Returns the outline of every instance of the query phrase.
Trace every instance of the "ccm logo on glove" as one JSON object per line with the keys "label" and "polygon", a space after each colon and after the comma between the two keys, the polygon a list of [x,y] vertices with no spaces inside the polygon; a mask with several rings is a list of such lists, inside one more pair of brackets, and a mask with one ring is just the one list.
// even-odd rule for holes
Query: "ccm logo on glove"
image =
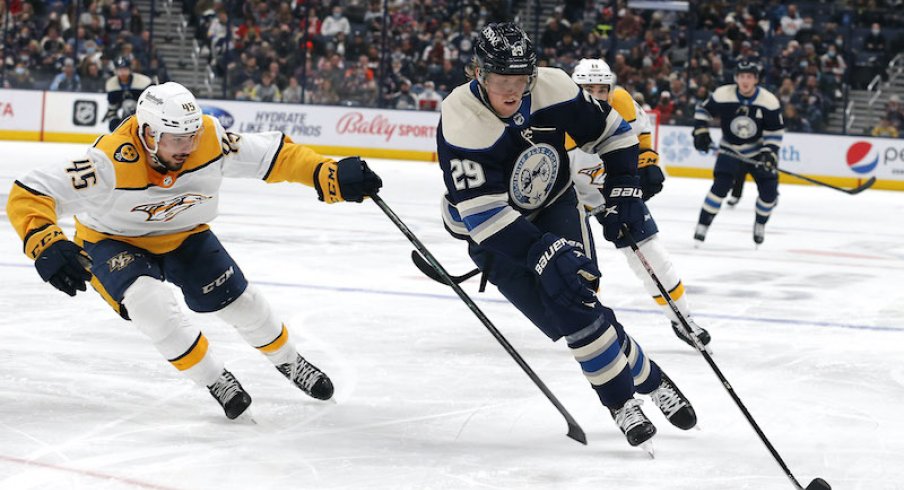
{"label": "ccm logo on glove", "polygon": [[631,197],[642,198],[643,194],[641,189],[634,187],[617,187],[610,190],[609,198],[626,197]]}

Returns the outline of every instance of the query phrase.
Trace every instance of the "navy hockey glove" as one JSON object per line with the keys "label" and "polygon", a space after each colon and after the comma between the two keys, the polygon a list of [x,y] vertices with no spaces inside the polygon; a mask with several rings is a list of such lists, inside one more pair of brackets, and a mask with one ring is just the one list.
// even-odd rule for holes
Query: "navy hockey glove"
{"label": "navy hockey glove", "polygon": [[604,238],[608,241],[613,242],[618,239],[621,233],[622,225],[627,225],[632,233],[636,233],[639,237],[642,230],[646,208],[642,200],[643,194],[640,188],[639,177],[626,175],[620,176],[608,176],[603,187],[603,196],[606,202],[602,210],[594,210],[594,214],[603,227]]}
{"label": "navy hockey glove", "polygon": [[333,203],[341,201],[362,202],[365,197],[377,194],[382,185],[382,179],[368,167],[365,161],[358,157],[348,157],[335,162],[320,163],[315,170],[314,183],[319,199],[328,203]]}
{"label": "navy hockey glove", "polygon": [[39,274],[44,281],[49,283],[57,289],[71,296],[75,296],[77,291],[86,291],[86,282],[90,280],[92,275],[89,271],[91,266],[91,260],[83,249],[71,241],[63,239],[52,243],[38,255],[35,261],[35,266]]}
{"label": "navy hockey glove", "polygon": [[702,127],[693,130],[693,144],[695,149],[701,152],[706,152],[710,151],[713,144],[712,140],[710,136],[708,128]]}
{"label": "navy hockey glove", "polygon": [[775,152],[769,149],[763,149],[758,156],[758,160],[762,163],[764,168],[768,171],[773,174],[777,173],[778,164],[778,160],[777,156]]}
{"label": "navy hockey glove", "polygon": [[[640,178],[640,184],[643,195],[643,200],[646,201],[662,190],[665,177],[661,169],[658,165],[650,165],[638,168],[638,174]],[[652,150],[647,151],[652,152]]]}
{"label": "navy hockey glove", "polygon": [[550,233],[546,233],[535,243],[531,247],[528,253],[528,265],[539,278],[543,290],[557,303],[564,306],[570,306],[580,303],[590,308],[594,307],[595,299],[596,280],[600,277],[600,273],[593,261],[565,240]]}

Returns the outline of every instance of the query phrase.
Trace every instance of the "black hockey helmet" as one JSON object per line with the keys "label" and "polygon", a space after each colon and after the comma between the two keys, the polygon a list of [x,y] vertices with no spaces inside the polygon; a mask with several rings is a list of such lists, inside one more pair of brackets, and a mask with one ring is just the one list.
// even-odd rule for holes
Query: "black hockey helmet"
{"label": "black hockey helmet", "polygon": [[114,61],[114,66],[116,69],[123,68],[127,68],[131,69],[131,62],[129,58],[123,56],[119,56]]}
{"label": "black hockey helmet", "polygon": [[474,61],[476,66],[484,76],[489,73],[494,73],[504,75],[524,75],[535,76],[537,71],[537,55],[531,40],[521,27],[513,23],[490,23],[478,33],[474,48]]}
{"label": "black hockey helmet", "polygon": [[735,71],[735,76],[741,73],[753,73],[759,80],[761,72],[761,68],[759,64],[754,61],[749,60],[745,59],[738,62]]}

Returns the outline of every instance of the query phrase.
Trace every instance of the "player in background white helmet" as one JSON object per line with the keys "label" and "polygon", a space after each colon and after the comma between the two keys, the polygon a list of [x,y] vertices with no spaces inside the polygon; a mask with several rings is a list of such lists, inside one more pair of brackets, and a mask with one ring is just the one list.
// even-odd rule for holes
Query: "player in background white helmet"
{"label": "player in background white helmet", "polygon": [[[238,333],[302,391],[316,399],[331,399],[334,389],[329,377],[299,354],[286,327],[257,288],[249,283],[207,224],[218,215],[219,189],[224,177],[260,179],[270,183],[288,181],[315,187],[319,198],[325,202],[356,201],[377,193],[382,183],[361,158],[351,157],[335,162],[277,132],[237,133],[227,132],[216,119],[203,114],[193,95],[184,86],[171,82],[147,88],[138,99],[136,115],[125,120],[113,133],[99,137],[86,155],[67,162],[56,162],[26,174],[14,183],[7,206],[8,219],[23,240],[25,253],[33,260],[41,278],[71,296],[86,289],[87,280],[114,309],[145,335],[168,362],[195,382],[208,388],[230,419],[240,416],[251,404],[251,397],[215,354],[201,330],[184,315],[167,281],[179,287],[186,305],[195,312],[214,313],[237,329]],[[58,217],[76,214],[75,236],[71,242],[57,224]]]}
{"label": "player in background white helmet", "polygon": [[[658,163],[658,155],[651,146],[650,122],[645,112],[625,89],[616,85],[616,76],[605,61],[600,59],[582,59],[574,69],[572,79],[595,99],[609,103],[632,127],[640,142],[638,169],[645,201],[661,190],[664,177]],[[641,251],[653,267],[659,279],[667,289],[679,310],[688,320],[694,332],[704,345],[710,342],[710,333],[694,324],[683,285],[665,247],[658,240],[658,232],[654,220],[649,216],[647,233],[635,237]],[[568,142],[572,176],[581,201],[588,210],[601,209],[605,203],[601,193],[605,180],[605,165],[597,155],[586,153],[572,143]],[[614,241],[617,248],[623,252],[631,269],[671,322],[674,333],[690,346],[694,344],[686,336],[675,315],[640,261],[625,239]]]}

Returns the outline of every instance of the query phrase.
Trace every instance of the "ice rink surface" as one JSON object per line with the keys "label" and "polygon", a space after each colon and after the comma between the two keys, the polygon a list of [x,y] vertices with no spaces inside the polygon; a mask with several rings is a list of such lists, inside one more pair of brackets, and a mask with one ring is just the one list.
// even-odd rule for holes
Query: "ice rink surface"
{"label": "ice rink surface", "polygon": [[[93,290],[72,299],[42,283],[8,222],[0,234],[0,306],[0,489],[280,489],[517,488],[540,489],[793,489],[701,356],[675,338],[666,319],[629,270],[622,255],[604,242],[597,243],[603,273],[602,300],[695,404],[701,430],[682,432],[669,425],[649,400],[643,407],[660,431],[654,439],[655,459],[628,445],[592,391],[563,342],[552,344],[494,290],[478,295],[476,279],[464,287],[585,429],[590,443],[585,447],[567,438],[563,419],[451,290],[422,276],[409,260],[410,244],[374,203],[324,205],[312,189],[290,184],[267,185],[257,181],[226,181],[220,216],[211,226],[250,279],[262,289],[290,329],[302,353],[330,374],[338,389],[333,403],[305,398],[227,325],[210,315],[189,314],[210,338],[212,347],[252,395],[254,424],[229,422],[210,395],[179,375],[130,324],[117,317]],[[755,187],[749,182],[741,204],[718,215],[704,247],[694,250],[691,236],[709,180],[671,178],[650,205],[673,260],[683,278],[698,322],[711,331],[715,361],[802,484],[819,475],[838,489],[904,490],[904,193],[870,190],[854,197],[824,188],[784,185],[763,246],[756,251],[751,240]],[[446,235],[437,212],[443,185],[436,164],[370,160],[386,183],[381,195],[454,275],[473,269],[462,243]],[[85,145],[1,143],[0,188],[4,204],[11,182],[32,163],[80,157]]]}

